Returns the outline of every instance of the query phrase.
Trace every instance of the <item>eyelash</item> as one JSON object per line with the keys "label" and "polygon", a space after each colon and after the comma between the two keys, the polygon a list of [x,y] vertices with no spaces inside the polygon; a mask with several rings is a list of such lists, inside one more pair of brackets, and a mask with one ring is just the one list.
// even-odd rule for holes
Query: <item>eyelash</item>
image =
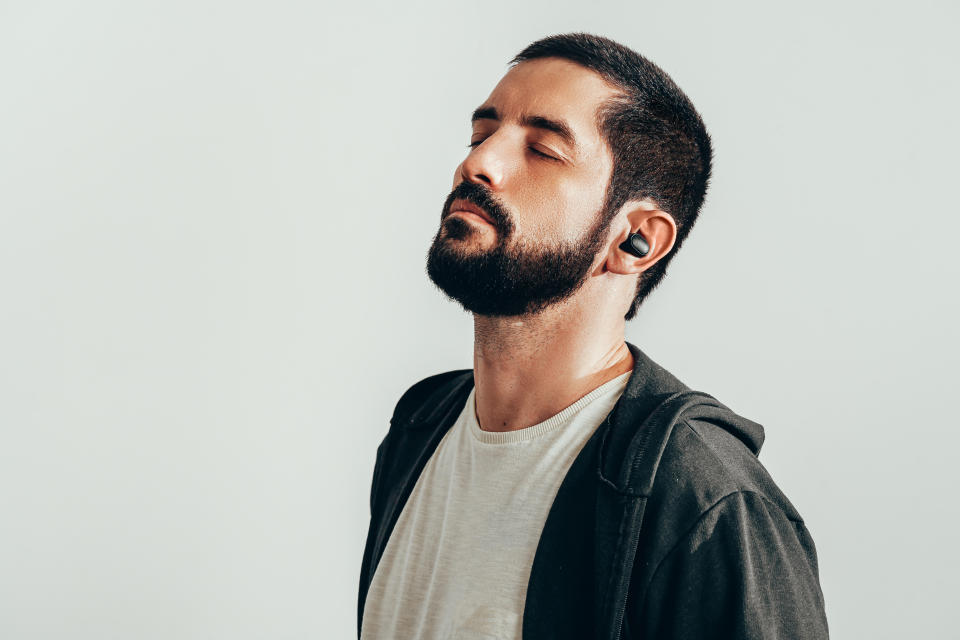
{"label": "eyelash", "polygon": [[[534,147],[530,145],[529,149],[535,154],[545,159],[555,161],[559,163],[560,159],[540,151]],[[477,142],[473,142],[467,145],[468,148],[473,148],[481,144],[484,141],[479,141]]]}

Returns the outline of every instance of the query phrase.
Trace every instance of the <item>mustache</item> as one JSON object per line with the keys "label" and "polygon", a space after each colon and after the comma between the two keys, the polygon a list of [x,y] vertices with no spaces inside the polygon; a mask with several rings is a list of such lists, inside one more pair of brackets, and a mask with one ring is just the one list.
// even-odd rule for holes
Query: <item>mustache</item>
{"label": "mustache", "polygon": [[497,201],[488,189],[477,183],[464,181],[452,190],[445,203],[443,213],[443,218],[449,215],[451,206],[454,200],[463,199],[479,207],[489,215],[498,229],[509,229],[511,217],[504,207]]}

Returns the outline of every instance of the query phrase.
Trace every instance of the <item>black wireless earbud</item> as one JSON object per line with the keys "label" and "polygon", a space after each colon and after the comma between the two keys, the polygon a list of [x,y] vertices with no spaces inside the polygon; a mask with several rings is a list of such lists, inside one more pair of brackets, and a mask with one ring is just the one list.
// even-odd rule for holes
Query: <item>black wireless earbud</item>
{"label": "black wireless earbud", "polygon": [[648,253],[650,249],[649,245],[643,236],[638,233],[630,233],[627,239],[619,245],[619,248],[638,257],[643,257]]}

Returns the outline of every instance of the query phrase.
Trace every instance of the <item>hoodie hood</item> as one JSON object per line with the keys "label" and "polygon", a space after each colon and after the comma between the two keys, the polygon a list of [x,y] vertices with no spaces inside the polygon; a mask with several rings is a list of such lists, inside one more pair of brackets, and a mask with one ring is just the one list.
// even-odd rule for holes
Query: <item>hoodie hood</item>
{"label": "hoodie hood", "polygon": [[[635,345],[625,341],[634,358],[633,372],[621,397],[600,428],[603,432],[600,459],[600,478],[621,492],[649,495],[659,460],[674,425],[686,419],[705,420],[729,432],[742,442],[754,456],[758,455],[764,440],[763,425],[737,414],[710,394],[694,391],[654,361]],[[624,459],[632,459],[631,466],[624,467]]]}
{"label": "hoodie hood", "polygon": [[[764,429],[760,424],[739,415],[711,395],[691,389],[644,353],[637,345],[624,341],[634,357],[634,368],[623,393],[594,435],[602,439],[598,472],[601,480],[622,493],[648,495],[664,448],[674,425],[688,419],[707,421],[729,432],[741,441],[755,457],[764,442]],[[461,410],[475,382],[472,369],[459,369],[428,378],[413,386],[399,401],[392,420],[400,429],[417,429],[443,424],[449,427]],[[624,468],[623,461],[628,458],[632,460],[631,467]]]}

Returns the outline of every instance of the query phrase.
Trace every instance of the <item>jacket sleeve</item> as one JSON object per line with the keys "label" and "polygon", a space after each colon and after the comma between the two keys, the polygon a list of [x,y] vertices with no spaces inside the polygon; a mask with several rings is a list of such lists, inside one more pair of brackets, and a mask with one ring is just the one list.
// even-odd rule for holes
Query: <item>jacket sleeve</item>
{"label": "jacket sleeve", "polygon": [[629,637],[649,639],[780,639],[821,640],[829,637],[813,542],[802,521],[790,520],[780,508],[756,492],[738,491],[723,498],[701,516],[660,561],[641,601],[628,607]]}
{"label": "jacket sleeve", "polygon": [[370,568],[372,561],[373,542],[379,523],[379,515],[376,502],[384,466],[386,453],[391,432],[387,432],[377,449],[371,485],[369,502],[370,510],[370,516],[365,546],[360,568],[358,598],[357,619],[357,625],[358,637],[360,637],[365,600],[369,589]]}
{"label": "jacket sleeve", "polygon": [[389,431],[381,441],[376,451],[374,468],[372,477],[369,501],[370,511],[371,516],[373,515],[375,504],[376,495],[378,490],[381,475],[384,464],[384,456],[390,434]]}

